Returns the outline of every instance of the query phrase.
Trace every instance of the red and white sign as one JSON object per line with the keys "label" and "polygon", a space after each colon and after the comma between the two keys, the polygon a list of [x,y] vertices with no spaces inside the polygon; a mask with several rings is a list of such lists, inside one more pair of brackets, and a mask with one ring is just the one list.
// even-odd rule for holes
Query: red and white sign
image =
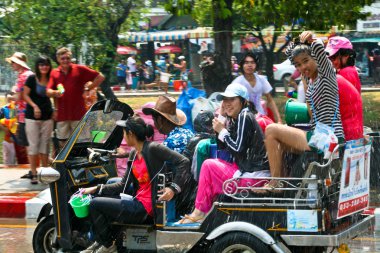
{"label": "red and white sign", "polygon": [[369,183],[370,161],[371,142],[364,145],[364,139],[359,140],[351,141],[346,144],[346,148],[344,154],[341,182],[337,218],[341,218],[363,210],[367,208],[369,201]]}

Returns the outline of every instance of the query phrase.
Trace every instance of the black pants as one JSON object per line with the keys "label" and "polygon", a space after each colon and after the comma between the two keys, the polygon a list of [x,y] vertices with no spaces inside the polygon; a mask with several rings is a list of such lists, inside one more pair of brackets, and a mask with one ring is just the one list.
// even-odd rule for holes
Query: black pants
{"label": "black pants", "polygon": [[130,224],[141,224],[147,219],[148,215],[142,203],[137,200],[131,200],[133,201],[110,198],[102,197],[96,197],[91,201],[89,210],[91,219],[93,226],[94,235],[97,242],[106,247],[110,247],[113,241],[117,235],[118,231],[112,230],[111,225],[112,222],[118,222]]}

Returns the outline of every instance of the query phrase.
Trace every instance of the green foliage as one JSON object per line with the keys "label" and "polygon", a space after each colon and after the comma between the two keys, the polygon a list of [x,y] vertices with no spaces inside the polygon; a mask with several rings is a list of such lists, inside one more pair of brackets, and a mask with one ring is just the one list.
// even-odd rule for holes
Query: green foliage
{"label": "green foliage", "polygon": [[29,46],[31,50],[27,52],[29,54],[45,53],[54,59],[56,49],[60,47],[69,45],[72,49],[75,57],[84,56],[86,60],[86,64],[90,64],[97,69],[102,69],[106,65],[111,65],[115,56],[118,42],[118,34],[124,22],[130,15],[130,19],[127,25],[128,28],[135,24],[141,12],[142,5],[140,1],[124,0],[83,0],[79,1],[67,0],[11,0],[2,2],[7,6],[7,12],[1,20],[0,25],[1,33],[9,34],[12,44],[17,44],[21,47]]}

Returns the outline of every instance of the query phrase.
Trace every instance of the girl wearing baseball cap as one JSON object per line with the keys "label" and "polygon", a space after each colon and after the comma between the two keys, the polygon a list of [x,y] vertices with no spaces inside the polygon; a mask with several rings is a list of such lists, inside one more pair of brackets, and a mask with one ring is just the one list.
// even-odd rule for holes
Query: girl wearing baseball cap
{"label": "girl wearing baseball cap", "polygon": [[227,122],[225,123],[215,117],[213,120],[213,128],[218,136],[218,140],[222,142],[233,157],[232,163],[217,158],[213,159],[208,159],[203,162],[200,173],[194,211],[178,222],[181,224],[188,224],[201,222],[205,216],[211,209],[216,196],[223,193],[222,185],[229,178],[244,176],[244,183],[260,186],[255,177],[265,177],[269,176],[269,166],[264,145],[264,137],[261,129],[255,118],[255,109],[253,104],[247,100],[249,99],[247,88],[237,83],[232,83],[227,87],[225,91],[217,96],[217,100],[222,100],[221,114],[227,117]]}
{"label": "girl wearing baseball cap", "polygon": [[327,54],[338,74],[342,76],[346,79],[357,89],[360,94],[361,92],[361,84],[358,73],[356,69],[355,64],[356,53],[353,49],[351,42],[347,38],[339,36],[334,36],[329,39],[327,44],[325,50]]}

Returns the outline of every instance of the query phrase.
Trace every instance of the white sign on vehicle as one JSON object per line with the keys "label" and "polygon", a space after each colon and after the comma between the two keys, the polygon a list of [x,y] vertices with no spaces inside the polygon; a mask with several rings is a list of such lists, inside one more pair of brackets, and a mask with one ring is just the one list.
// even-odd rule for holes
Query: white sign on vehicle
{"label": "white sign on vehicle", "polygon": [[365,209],[368,207],[369,201],[369,186],[370,160],[371,142],[364,144],[364,139],[355,140],[347,142],[344,156],[340,186],[340,193],[339,198],[337,219],[342,218]]}
{"label": "white sign on vehicle", "polygon": [[288,231],[309,232],[317,232],[318,230],[318,218],[317,214],[318,212],[314,210],[287,210],[287,229]]}

